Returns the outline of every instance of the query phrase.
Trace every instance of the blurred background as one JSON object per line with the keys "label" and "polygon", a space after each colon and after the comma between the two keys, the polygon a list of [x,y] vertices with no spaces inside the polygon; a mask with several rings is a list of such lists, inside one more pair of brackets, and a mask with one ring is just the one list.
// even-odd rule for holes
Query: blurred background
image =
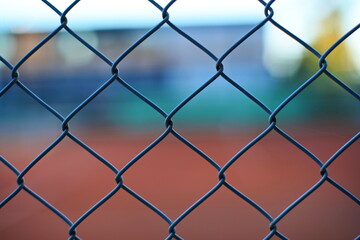
{"label": "blurred background", "polygon": [[[119,76],[130,85],[168,113],[216,73],[216,63],[207,55],[169,27],[164,26],[141,44],[118,64]],[[175,130],[222,166],[268,126],[268,114],[220,76],[172,117]],[[273,110],[318,70],[318,58],[268,22],[224,59],[224,72],[233,80]],[[70,120],[70,131],[119,169],[132,159],[164,131],[164,118],[157,112],[116,81]],[[111,77],[111,67],[63,29],[24,63],[19,69],[19,80],[38,96],[65,117]],[[275,217],[320,179],[319,166],[301,151],[275,132],[271,132],[238,160],[227,172],[227,180]],[[174,137],[169,136],[124,174],[124,183],[155,205],[173,220],[213,187],[217,182],[217,172],[212,166]],[[322,75],[277,114],[277,125],[324,162],[359,131],[360,107],[358,100],[325,75]],[[25,175],[26,184],[74,221],[115,187],[114,174],[78,145],[66,138]],[[105,0],[100,3],[93,1],[80,1],[67,15],[69,27],[113,62],[143,35],[162,20],[160,11],[147,1],[116,2]],[[183,0],[175,3],[169,10],[171,21],[219,58],[235,43],[264,18],[264,6],[256,1],[197,1]],[[16,85],[0,97],[0,154],[21,171],[62,133],[61,122]],[[280,231],[291,239],[353,239],[359,234],[360,216],[359,206],[327,182],[323,186],[285,217],[277,226]],[[322,54],[339,38],[359,23],[360,2],[354,0],[300,1],[274,2],[275,20]],[[268,232],[268,220],[224,187],[180,223],[177,230],[184,239],[262,239]],[[85,239],[152,239],[165,239],[168,225],[154,213],[122,190],[115,196],[95,212],[78,227],[78,234]],[[41,1],[0,0],[0,56],[14,65],[53,30],[59,26],[59,16]],[[32,197],[22,191],[0,210],[0,239],[67,239],[67,226]],[[356,92],[360,91],[359,31],[357,31],[327,56],[328,70]],[[360,148],[358,140],[329,167],[329,175],[356,196],[360,196],[359,164]],[[16,187],[16,176],[4,165],[0,165],[0,200],[6,198]],[[11,71],[0,61],[0,90],[11,81]],[[49,1],[63,12],[73,1]],[[167,1],[158,1],[164,7]]]}

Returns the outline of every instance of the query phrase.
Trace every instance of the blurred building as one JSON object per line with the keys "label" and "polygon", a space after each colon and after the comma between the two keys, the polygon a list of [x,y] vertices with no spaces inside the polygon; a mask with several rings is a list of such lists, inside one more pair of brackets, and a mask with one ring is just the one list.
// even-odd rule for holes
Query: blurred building
{"label": "blurred building", "polygon": [[[168,112],[192,92],[211,78],[216,72],[216,61],[169,27],[163,27],[130,53],[118,64],[119,76],[139,91],[148,97],[169,106],[159,105]],[[69,34],[63,31],[48,42],[19,68],[20,80],[35,93],[65,116],[112,76],[111,67]],[[259,89],[266,89],[269,85],[269,76],[262,63],[263,45],[263,34],[261,29],[243,43],[224,59],[225,73],[244,87],[255,86]],[[90,32],[79,32],[78,34],[103,54],[112,62],[122,54],[134,43],[145,34],[149,29],[131,29],[98,30]],[[218,58],[250,30],[253,25],[233,25],[229,26],[186,27],[182,30],[201,43]],[[124,105],[133,103],[121,95],[129,93],[112,89],[92,103],[92,111],[96,113],[92,119],[96,120],[98,116],[109,116],[106,111],[115,112],[109,115],[120,115]],[[37,44],[46,37],[47,33],[24,33],[12,35],[12,42],[14,51],[7,60],[14,64]],[[224,84],[230,86],[222,79],[218,79],[219,85],[213,90],[209,90],[207,94],[212,98],[212,94],[227,94],[227,87],[220,87]],[[8,69],[0,67],[1,87],[9,81],[11,75]],[[19,96],[14,95],[11,104],[20,104]],[[14,107],[6,107],[11,111]],[[121,121],[127,121],[121,116]],[[169,101],[169,96],[174,102]],[[116,108],[109,107],[108,104]]]}

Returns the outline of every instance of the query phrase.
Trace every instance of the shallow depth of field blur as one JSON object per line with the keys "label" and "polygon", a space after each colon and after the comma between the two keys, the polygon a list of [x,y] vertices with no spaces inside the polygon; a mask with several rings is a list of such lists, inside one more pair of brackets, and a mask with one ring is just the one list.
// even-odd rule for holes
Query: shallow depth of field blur
{"label": "shallow depth of field blur", "polygon": [[[193,44],[165,25],[136,48],[118,64],[119,77],[168,114],[180,103],[216,74],[216,62]],[[180,134],[222,167],[237,153],[269,126],[269,114],[223,78],[219,77],[172,116],[173,128]],[[123,167],[162,134],[166,128],[163,116],[119,83],[115,81],[69,121],[69,131],[118,169]],[[226,74],[273,111],[294,91],[319,69],[317,58],[298,43],[268,23],[226,57],[222,63]],[[226,181],[258,204],[274,218],[321,179],[319,165],[277,132],[273,131],[242,155],[226,172]],[[19,81],[65,118],[111,77],[111,67],[63,29],[19,67]],[[126,185],[163,212],[173,221],[218,183],[218,171],[194,151],[170,134],[123,174],[123,178]],[[360,102],[327,76],[322,75],[277,114],[277,126],[316,156],[324,163],[360,131]],[[97,159],[67,137],[37,163],[25,176],[25,184],[74,222],[115,187],[115,174]],[[161,12],[149,2],[141,0],[115,7],[111,1],[101,1],[101,7],[85,1],[79,3],[68,14],[68,26],[113,62],[149,30],[162,20]],[[57,138],[62,134],[62,122],[15,84],[0,99],[0,155],[21,171]],[[224,1],[220,7],[218,1],[195,3],[179,0],[169,10],[171,21],[219,58],[235,43],[263,19],[264,6],[256,1]],[[339,240],[356,238],[360,233],[360,210],[359,205],[326,181],[322,186],[296,207],[277,224],[277,229],[290,239],[310,240],[327,239]],[[185,239],[263,239],[269,232],[269,221],[254,208],[223,186],[177,225],[176,232]],[[322,54],[339,38],[359,23],[359,2],[348,0],[346,5],[339,1],[301,1],[274,2],[274,19]],[[151,210],[121,188],[114,196],[81,223],[77,228],[77,234],[83,239],[166,239],[169,225]],[[0,2],[0,56],[14,66],[26,54],[60,24],[58,15],[42,2],[17,0],[10,3]],[[35,239],[67,239],[69,226],[26,192],[22,190],[0,210],[0,240]],[[328,70],[358,94],[360,89],[359,39],[360,31],[357,31],[327,56]],[[360,197],[360,145],[358,140],[342,153],[327,169],[330,177],[358,198]],[[0,203],[17,188],[16,175],[0,161]],[[10,69],[0,61],[0,92],[12,79]],[[50,1],[63,11],[72,1]],[[164,7],[166,2],[158,1]]]}

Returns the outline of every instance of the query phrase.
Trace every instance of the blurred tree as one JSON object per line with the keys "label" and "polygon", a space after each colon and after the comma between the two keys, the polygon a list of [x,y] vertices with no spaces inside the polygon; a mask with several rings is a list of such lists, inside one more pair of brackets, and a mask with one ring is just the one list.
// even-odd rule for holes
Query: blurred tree
{"label": "blurred tree", "polygon": [[[357,115],[359,114],[358,108],[354,110],[353,98],[340,87],[324,74],[323,74],[305,90],[303,96],[305,101],[311,101],[311,118],[317,117],[338,121],[342,118],[344,120],[349,119],[349,116],[354,114]],[[346,40],[339,44],[326,58],[327,69],[339,79],[348,85],[353,88],[357,86],[356,81],[358,78],[355,65]],[[332,10],[325,18],[321,20],[318,29],[318,34],[310,45],[322,55],[339,39],[344,35],[341,31],[342,17],[340,10]],[[309,78],[319,70],[318,57],[306,50],[303,55],[297,70],[291,78],[293,83],[301,81],[302,82]]]}
{"label": "blurred tree", "polygon": [[[351,57],[350,51],[345,40],[332,51],[326,58],[327,64],[328,64],[327,69],[338,78],[346,83],[353,82],[355,77],[355,66]],[[322,54],[338,40],[342,37],[341,28],[341,21],[342,19],[340,10],[334,10],[320,22],[317,38],[315,36],[314,42],[310,44],[317,51]],[[300,77],[301,78],[305,77],[307,79],[317,71],[319,70],[318,58],[310,52],[306,50],[303,55],[298,70],[294,73],[296,78]],[[317,84],[318,90],[326,95],[330,94],[332,95],[339,91],[334,84]],[[326,81],[330,79],[326,78]]]}

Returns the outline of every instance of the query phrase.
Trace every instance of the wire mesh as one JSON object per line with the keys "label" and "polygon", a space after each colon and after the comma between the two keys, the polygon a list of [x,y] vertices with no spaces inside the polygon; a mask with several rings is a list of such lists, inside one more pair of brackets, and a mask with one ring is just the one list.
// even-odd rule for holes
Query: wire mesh
{"label": "wire mesh", "polygon": [[[329,71],[326,59],[338,46],[359,29],[360,23],[354,27],[334,43],[322,54],[318,52],[311,46],[281,25],[273,19],[275,11],[272,7],[275,0],[267,2],[259,0],[264,8],[264,18],[221,55],[217,56],[203,45],[172,22],[168,11],[176,1],[172,0],[164,7],[155,1],[149,0],[153,7],[157,8],[162,17],[161,21],[153,27],[113,61],[103,54],[80,36],[68,26],[67,14],[78,4],[80,0],[73,1],[62,13],[50,1],[42,0],[48,7],[59,16],[60,24],[16,63],[12,64],[0,55],[0,61],[11,71],[10,80],[0,91],[0,97],[5,96],[11,88],[18,88],[32,98],[50,114],[54,116],[60,121],[62,132],[59,136],[22,170],[15,168],[10,161],[0,155],[0,161],[11,171],[16,175],[16,182],[18,186],[0,203],[1,208],[8,204],[22,191],[27,193],[56,215],[69,226],[68,240],[81,239],[76,230],[89,216],[120,191],[125,192],[154,212],[160,218],[168,224],[168,235],[165,239],[183,239],[176,228],[185,218],[206,201],[211,196],[217,193],[220,188],[227,188],[237,197],[258,211],[269,223],[269,233],[262,239],[271,239],[276,236],[281,239],[290,239],[282,233],[278,226],[285,216],[321,187],[325,182],[329,183],[350,200],[359,205],[360,201],[357,197],[330,177],[327,169],[344,152],[359,139],[360,133],[356,134],[325,161],[321,160],[277,125],[277,117],[281,111],[311,84],[317,80],[320,76],[325,75],[341,87],[354,99],[360,100],[359,94]],[[207,55],[213,62],[216,73],[188,96],[169,112],[165,111],[126,81],[121,75],[118,65],[133,51],[165,25],[169,26],[176,33]],[[268,127],[236,153],[225,165],[221,166],[177,131],[174,126],[174,118],[178,112],[220,77],[226,80],[239,94],[244,95],[268,115]],[[273,110],[227,75],[224,69],[224,60],[236,49],[246,41],[250,41],[250,37],[267,24],[271,24],[295,41],[318,59],[318,70],[294,91]],[[141,151],[122,168],[118,169],[105,158],[92,149],[73,133],[69,125],[75,116],[94,101],[102,92],[116,84],[119,84],[150,107],[164,119],[164,131],[153,142]],[[272,216],[260,205],[229,183],[226,177],[227,170],[262,139],[272,132],[275,132],[304,153],[319,167],[319,178],[316,183],[276,216]],[[217,171],[218,182],[201,197],[175,219],[170,219],[167,215],[125,184],[123,175],[127,172],[149,152],[170,135],[174,136],[178,141],[184,144]],[[60,113],[23,83],[20,76],[22,66],[40,49],[62,31],[66,31],[75,39],[82,44],[107,65],[111,77],[106,81],[84,101],[65,116]],[[72,220],[25,184],[25,179],[27,174],[51,151],[59,145],[66,138],[71,140],[84,149],[113,172],[116,185],[112,190],[79,218]],[[354,239],[360,239],[359,235]]]}

